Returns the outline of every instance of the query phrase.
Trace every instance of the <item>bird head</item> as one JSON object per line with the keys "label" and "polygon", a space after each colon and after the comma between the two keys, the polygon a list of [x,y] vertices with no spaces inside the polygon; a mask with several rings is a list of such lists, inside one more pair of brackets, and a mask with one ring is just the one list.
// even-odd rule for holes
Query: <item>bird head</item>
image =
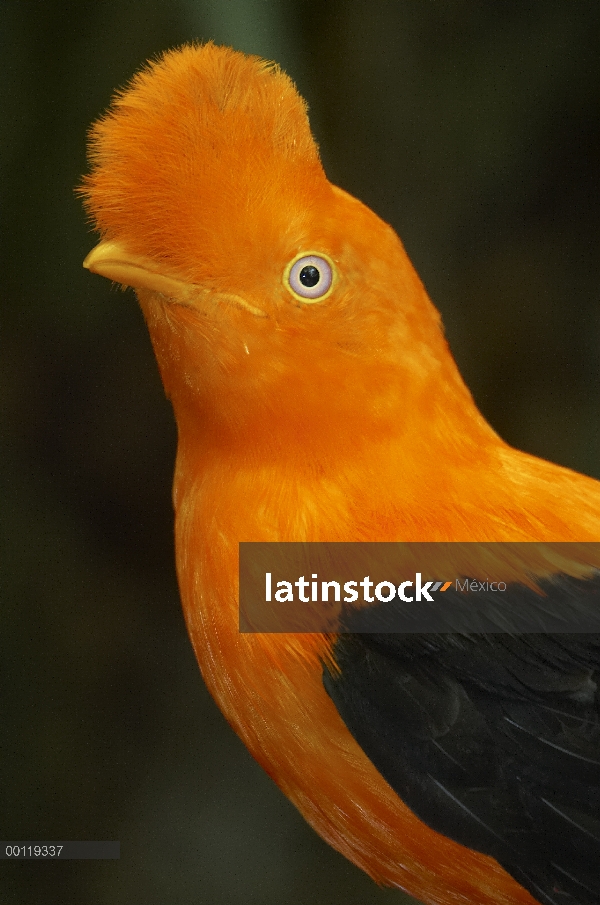
{"label": "bird head", "polygon": [[327,182],[309,126],[306,107],[291,81],[276,65],[211,44],[170,51],[139,73],[115,98],[107,114],[91,128],[89,173],[80,192],[102,240],[85,261],[86,268],[135,289],[147,320],[166,391],[173,402],[180,430],[199,431],[221,444],[243,442],[270,448],[344,454],[344,450],[373,438],[406,435],[419,420],[420,432],[434,410],[448,418],[448,387],[468,407],[474,408],[445,344],[439,318],[394,231],[359,201]]}

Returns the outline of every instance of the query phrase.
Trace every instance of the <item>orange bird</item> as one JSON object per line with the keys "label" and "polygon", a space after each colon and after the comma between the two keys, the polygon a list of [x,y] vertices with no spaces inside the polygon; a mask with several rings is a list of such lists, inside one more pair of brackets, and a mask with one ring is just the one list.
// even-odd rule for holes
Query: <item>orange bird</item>
{"label": "orange bird", "polygon": [[[244,541],[495,541],[584,542],[600,541],[600,483],[508,447],[479,414],[448,349],[437,314],[394,231],[357,200],[327,181],[309,126],[305,105],[289,78],[274,64],[209,44],[170,51],[138,73],[90,133],[91,170],[81,191],[102,241],[86,257],[86,268],[136,290],[179,429],[174,494],[178,578],[188,629],[206,683],[226,717],[255,757],[321,836],[380,883],[399,887],[428,903],[591,905],[600,902],[600,722],[597,685],[600,663],[600,635],[478,634],[412,635],[240,633],[238,626],[238,543]],[[563,559],[553,568],[547,598],[566,583],[592,610],[600,605],[597,561],[582,571]]]}

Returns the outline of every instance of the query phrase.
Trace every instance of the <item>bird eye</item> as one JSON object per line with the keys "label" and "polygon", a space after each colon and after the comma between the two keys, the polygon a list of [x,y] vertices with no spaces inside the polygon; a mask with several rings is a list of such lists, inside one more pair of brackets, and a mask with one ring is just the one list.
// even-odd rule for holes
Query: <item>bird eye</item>
{"label": "bird eye", "polygon": [[296,298],[306,303],[320,301],[330,292],[333,282],[333,263],[321,255],[303,253],[292,260],[284,272],[284,283]]}

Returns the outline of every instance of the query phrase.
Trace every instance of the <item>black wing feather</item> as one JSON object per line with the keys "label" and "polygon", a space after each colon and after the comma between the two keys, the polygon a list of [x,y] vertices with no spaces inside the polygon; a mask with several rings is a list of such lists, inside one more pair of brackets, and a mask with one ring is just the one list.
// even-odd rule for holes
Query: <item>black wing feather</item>
{"label": "black wing feather", "polygon": [[340,672],[324,668],[324,685],[353,736],[398,795],[426,824],[458,842],[493,857],[543,905],[600,905],[600,635],[499,634],[461,635],[342,634],[337,637],[333,653]]}

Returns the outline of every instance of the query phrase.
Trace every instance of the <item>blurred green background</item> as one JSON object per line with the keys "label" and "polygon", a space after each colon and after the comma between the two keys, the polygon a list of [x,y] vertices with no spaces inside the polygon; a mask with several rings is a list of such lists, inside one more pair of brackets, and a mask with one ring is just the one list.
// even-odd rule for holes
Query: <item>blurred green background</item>
{"label": "blurred green background", "polygon": [[534,453],[600,478],[600,194],[600,5],[596,2],[475,3],[470,0],[380,0],[118,0],[26,3],[4,0],[1,7],[2,75],[2,401],[0,833],[4,839],[120,839],[120,862],[0,863],[1,905],[153,905],[203,903],[214,905],[374,905],[404,901],[400,892],[381,889],[319,840],[249,756],[214,707],[200,679],[181,616],[174,573],[170,490],[176,434],[135,297],[82,270],[81,261],[94,243],[73,190],[85,168],[86,129],[146,58],[189,39],[210,39],[280,61],[309,102],[312,122],[330,179],[359,197],[395,227],[444,318],[452,349],[481,409],[505,440]]}

